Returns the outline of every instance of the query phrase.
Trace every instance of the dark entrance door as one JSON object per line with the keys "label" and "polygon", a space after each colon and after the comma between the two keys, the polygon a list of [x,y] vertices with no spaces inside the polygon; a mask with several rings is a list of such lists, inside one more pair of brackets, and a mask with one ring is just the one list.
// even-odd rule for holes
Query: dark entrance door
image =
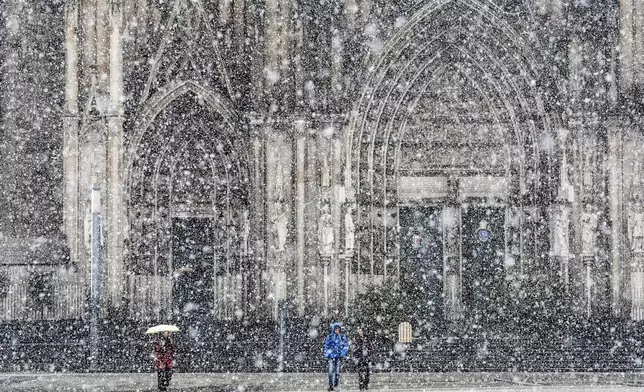
{"label": "dark entrance door", "polygon": [[505,252],[504,229],[504,209],[497,207],[470,207],[462,210],[462,240],[463,272],[463,296],[466,313],[472,323],[480,327],[502,322],[504,311],[504,301],[505,271],[504,266]]}
{"label": "dark entrance door", "polygon": [[178,320],[183,324],[188,324],[194,327],[200,324],[209,313],[213,303],[213,241],[214,237],[212,219],[204,218],[192,218],[180,219],[174,218],[172,232],[174,280],[173,294],[175,313]]}
{"label": "dark entrance door", "polygon": [[441,221],[442,217],[441,209],[437,207],[402,207],[399,212],[400,236],[400,247],[401,285],[416,301],[411,305],[418,309],[417,317],[433,325],[442,324],[443,318],[443,286],[442,282],[443,266],[442,225]]}

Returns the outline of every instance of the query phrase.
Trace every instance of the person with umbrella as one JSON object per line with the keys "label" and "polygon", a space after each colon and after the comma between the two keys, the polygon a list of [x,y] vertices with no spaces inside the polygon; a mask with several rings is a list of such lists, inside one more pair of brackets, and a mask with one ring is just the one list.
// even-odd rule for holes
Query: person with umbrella
{"label": "person with umbrella", "polygon": [[177,326],[169,326],[159,325],[159,326],[148,329],[147,333],[161,333],[154,343],[155,361],[155,367],[158,377],[158,391],[166,391],[170,383],[172,376],[172,370],[174,362],[176,346],[171,338],[169,333],[178,331]]}

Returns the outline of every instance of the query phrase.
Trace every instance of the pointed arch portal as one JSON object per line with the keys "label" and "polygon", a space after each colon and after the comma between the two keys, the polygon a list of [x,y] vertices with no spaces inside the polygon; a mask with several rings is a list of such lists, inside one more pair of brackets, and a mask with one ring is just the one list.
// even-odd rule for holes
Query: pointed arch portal
{"label": "pointed arch portal", "polygon": [[129,217],[129,268],[133,280],[130,285],[131,302],[139,308],[131,310],[144,314],[154,311],[161,318],[173,311],[178,319],[187,315],[212,315],[216,318],[228,318],[248,303],[245,293],[249,277],[247,263],[251,209],[248,203],[250,184],[248,166],[250,150],[230,101],[195,81],[171,83],[151,97],[143,107],[129,139],[126,175]]}
{"label": "pointed arch portal", "polygon": [[[346,156],[346,188],[357,204],[356,215],[357,246],[351,270],[355,286],[362,291],[366,284],[385,281],[391,277],[417,279],[431,291],[427,300],[436,312],[445,312],[447,319],[459,319],[477,306],[472,303],[488,301],[504,278],[519,277],[545,253],[540,247],[547,244],[547,230],[539,225],[545,216],[557,175],[551,161],[554,150],[553,126],[543,99],[555,99],[539,76],[529,47],[502,17],[502,11],[488,1],[436,0],[425,3],[387,43],[369,68],[364,87],[345,134]],[[496,237],[486,242],[479,229],[486,229]],[[472,288],[487,285],[483,291]]]}

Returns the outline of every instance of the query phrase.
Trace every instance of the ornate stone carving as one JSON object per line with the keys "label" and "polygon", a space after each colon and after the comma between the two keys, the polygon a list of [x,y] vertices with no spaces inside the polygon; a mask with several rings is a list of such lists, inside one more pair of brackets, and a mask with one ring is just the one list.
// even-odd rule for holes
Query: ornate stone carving
{"label": "ornate stone carving", "polygon": [[142,102],[173,81],[178,80],[190,80],[211,86],[216,90],[229,96],[233,96],[233,90],[224,59],[219,48],[218,40],[207,18],[208,13],[203,7],[200,1],[187,1],[173,1],[172,11],[162,29],[164,34],[155,55],[150,61],[152,65],[141,98]]}
{"label": "ornate stone carving", "polygon": [[569,244],[570,237],[569,229],[570,215],[571,211],[568,205],[564,203],[560,203],[555,207],[554,216],[554,228],[552,250],[555,255],[566,256],[569,254]]}
{"label": "ornate stone carving", "polygon": [[321,209],[320,221],[319,225],[320,233],[320,253],[323,255],[330,255],[333,253],[334,235],[333,231],[332,218],[329,201],[325,200],[322,204]]}
{"label": "ornate stone carving", "polygon": [[590,204],[586,204],[582,213],[581,219],[582,241],[582,254],[586,255],[595,254],[596,243],[597,229],[599,216],[594,206]]}
{"label": "ornate stone carving", "polygon": [[287,240],[288,230],[288,218],[284,201],[280,198],[275,201],[274,206],[274,213],[272,218],[274,237],[275,235],[275,252],[284,252]]}
{"label": "ornate stone carving", "polygon": [[353,214],[354,206],[352,203],[347,209],[345,216],[345,248],[346,252],[351,252],[355,247],[355,225],[353,219]]}
{"label": "ornate stone carving", "polygon": [[244,209],[242,216],[242,243],[241,241],[242,254],[247,255],[249,254],[249,247],[250,227],[249,211]]}
{"label": "ornate stone carving", "polygon": [[631,295],[632,299],[631,312],[631,318],[636,321],[640,321],[644,320],[644,252],[638,252],[633,254],[631,277]]}
{"label": "ornate stone carving", "polygon": [[508,238],[509,255],[507,255],[506,266],[514,266],[520,261],[521,255],[521,243],[520,232],[521,228],[520,215],[520,210],[516,207],[510,207],[507,211],[507,228],[509,229]]}
{"label": "ornate stone carving", "polygon": [[644,253],[644,210],[640,196],[636,196],[632,206],[631,212],[628,221],[628,232],[632,253]]}

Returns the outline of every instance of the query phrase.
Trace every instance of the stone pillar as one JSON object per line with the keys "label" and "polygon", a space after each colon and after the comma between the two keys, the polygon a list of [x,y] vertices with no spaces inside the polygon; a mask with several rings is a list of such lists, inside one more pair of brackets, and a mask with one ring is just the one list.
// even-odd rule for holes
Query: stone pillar
{"label": "stone pillar", "polygon": [[28,130],[25,125],[19,126],[20,112],[25,109],[21,100],[25,85],[20,76],[21,56],[22,52],[30,48],[21,48],[25,26],[24,16],[27,5],[20,1],[11,0],[3,3],[3,18],[5,23],[3,27],[3,47],[0,52],[3,56],[0,71],[0,76],[2,80],[1,98],[2,111],[0,139],[0,191],[3,195],[0,199],[0,229],[5,236],[25,236],[22,220],[21,208],[23,203],[20,195],[22,191],[20,181],[23,177],[28,175],[25,162],[25,145],[29,140],[27,134]]}
{"label": "stone pillar", "polygon": [[64,185],[63,214],[64,226],[70,252],[71,262],[75,264],[80,261],[82,246],[79,235],[82,231],[79,213],[78,165],[79,157],[78,76],[78,18],[79,14],[78,3],[70,0],[66,5],[65,13],[66,21],[65,41],[66,47],[65,99],[65,108],[63,116],[63,159]]}
{"label": "stone pillar", "polygon": [[330,46],[330,69],[331,99],[331,107],[335,110],[341,110],[341,106],[344,101],[341,96],[345,93],[344,85],[344,77],[345,68],[343,59],[344,55],[345,35],[347,30],[347,26],[344,20],[344,1],[336,0],[331,0],[331,6],[333,7],[332,12],[330,30],[331,39]]}
{"label": "stone pillar", "polygon": [[597,253],[596,243],[599,215],[596,207],[589,202],[584,204],[581,216],[581,223],[580,227],[581,233],[581,259],[583,270],[583,295],[582,308],[584,315],[588,318],[592,317],[595,306],[594,301],[595,281]]}
{"label": "stone pillar", "polygon": [[265,51],[262,22],[264,14],[264,9],[256,1],[248,1],[246,4],[246,38],[249,46],[248,55],[250,63],[248,66],[249,70],[250,84],[250,95],[257,98],[250,101],[249,104],[250,110],[257,113],[261,111],[264,103],[261,98],[264,96],[264,88],[266,80],[264,72],[265,64],[265,58],[264,53]]}
{"label": "stone pillar", "polygon": [[[311,202],[315,202],[318,207],[316,216],[317,224],[318,249],[324,272],[324,316],[328,317],[337,307],[337,297],[341,275],[338,270],[337,253],[337,239],[334,222],[333,209],[335,202],[334,197],[333,186],[332,140],[322,130],[317,136],[318,148],[317,160],[319,176],[315,179],[319,182],[318,194],[311,198]],[[319,126],[325,128],[328,124],[323,124]]]}
{"label": "stone pillar", "polygon": [[[525,276],[523,271],[525,259],[524,261],[521,254],[522,238],[522,214],[521,207],[517,205],[519,188],[516,186],[511,189],[512,194],[509,200],[509,204],[505,209],[504,232],[505,241],[504,258],[505,278],[508,290],[507,295],[512,300],[507,302],[505,312],[510,317],[514,317],[519,309],[526,306],[524,288]],[[517,177],[512,181],[518,181]],[[518,174],[514,173],[515,177]]]}
{"label": "stone pillar", "polygon": [[[642,197],[639,189],[635,189],[634,194],[629,213],[628,222],[628,236],[632,258],[631,261],[631,318],[636,321],[640,321],[644,320],[644,209]],[[637,176],[641,173],[633,173]]]}
{"label": "stone pillar", "polygon": [[504,263],[509,277],[513,282],[521,276],[521,266],[522,262],[521,257],[521,211],[520,207],[514,206],[510,206],[506,208],[505,221],[505,235],[506,239],[505,243],[506,247],[505,254],[505,259]]}
{"label": "stone pillar", "polygon": [[266,78],[265,93],[270,99],[269,112],[275,112],[280,109],[288,95],[286,89],[288,85],[290,64],[290,31],[289,33],[291,12],[290,7],[291,2],[287,0],[265,0],[265,33],[264,37],[265,61],[264,73]]}
{"label": "stone pillar", "polygon": [[269,234],[267,264],[267,276],[269,291],[268,297],[272,302],[273,315],[277,316],[278,305],[280,301],[289,298],[295,298],[293,290],[294,286],[293,271],[291,267],[294,263],[294,248],[293,244],[294,230],[292,215],[291,171],[292,157],[292,147],[287,138],[282,133],[274,136],[270,136],[267,145],[266,163],[267,169],[268,220],[266,230]]}
{"label": "stone pillar", "polygon": [[266,304],[267,291],[266,282],[262,277],[267,271],[266,259],[267,255],[267,234],[271,234],[267,230],[267,219],[268,197],[266,183],[266,138],[261,131],[261,122],[255,119],[251,119],[252,144],[253,154],[252,170],[251,175],[253,184],[250,209],[250,225],[249,266],[252,277],[251,286],[248,291],[252,297],[250,306],[259,316],[266,317],[269,308]]}
{"label": "stone pillar", "polygon": [[124,256],[124,240],[126,235],[127,221],[125,214],[124,191],[125,187],[122,175],[124,168],[123,161],[124,149],[123,130],[124,114],[123,103],[122,34],[123,14],[122,5],[119,1],[115,1],[111,3],[110,34],[110,105],[108,118],[107,161],[107,203],[105,225],[107,234],[106,259],[109,302],[112,308],[119,309],[125,295]]}
{"label": "stone pillar", "polygon": [[330,313],[330,288],[332,278],[330,272],[331,256],[321,255],[320,258],[320,262],[322,266],[323,274],[323,301],[322,314],[325,318],[329,317]]}
{"label": "stone pillar", "polygon": [[633,0],[632,6],[633,10],[633,68],[635,73],[634,77],[634,81],[640,89],[644,83],[644,3],[640,0]]}
{"label": "stone pillar", "polygon": [[345,316],[348,317],[349,313],[349,304],[354,298],[354,294],[357,288],[351,286],[351,278],[355,244],[355,219],[354,212],[357,208],[352,190],[342,187],[338,201],[343,204],[343,221],[342,225],[343,241],[343,253],[342,257],[344,262],[344,268],[345,272],[344,279],[344,298]]}
{"label": "stone pillar", "polygon": [[620,40],[619,45],[620,49],[619,53],[620,57],[620,73],[619,71],[620,88],[627,89],[632,85],[634,76],[633,63],[633,49],[634,45],[633,22],[633,0],[620,0],[619,30],[620,34]]}
{"label": "stone pillar", "polygon": [[644,81],[644,4],[638,0],[620,0],[619,24],[620,40],[619,45],[620,49],[619,53],[620,57],[620,87],[625,90],[629,90],[636,85],[641,85]]}
{"label": "stone pillar", "polygon": [[306,138],[307,147],[306,178],[306,197],[304,235],[306,260],[305,271],[305,279],[307,283],[305,290],[305,298],[307,302],[307,313],[311,314],[322,313],[324,306],[324,271],[323,264],[320,259],[318,226],[319,210],[318,198],[320,191],[320,184],[318,178],[318,174],[317,158],[319,147],[315,137],[310,136]]}
{"label": "stone pillar", "polygon": [[619,121],[612,121],[607,123],[608,141],[608,158],[607,163],[609,170],[609,215],[611,231],[611,307],[613,316],[620,317],[624,317],[624,260],[625,256],[624,239],[624,223],[623,219],[624,213],[624,208],[622,200],[623,194],[623,133],[622,128],[623,124]]}
{"label": "stone pillar", "polygon": [[570,261],[572,256],[571,247],[571,217],[573,209],[573,204],[575,200],[575,190],[570,181],[571,168],[568,163],[568,156],[572,148],[572,140],[575,137],[568,138],[568,130],[560,130],[557,139],[561,147],[558,195],[555,204],[551,207],[550,252],[552,262],[551,267],[558,266],[560,287],[566,295],[570,293],[571,272]]}
{"label": "stone pillar", "polygon": [[306,137],[296,130],[296,163],[295,182],[296,193],[295,204],[296,225],[295,229],[297,234],[296,243],[296,264],[297,286],[296,303],[297,311],[300,316],[304,316],[306,303],[305,294],[305,277],[304,273],[305,259],[305,223],[306,189],[305,185],[306,175]]}
{"label": "stone pillar", "polygon": [[[444,262],[444,283],[445,309],[445,315],[446,319],[452,321],[463,319],[462,288],[462,269],[461,234],[461,207],[455,201],[456,197],[453,194],[453,201],[445,205],[443,210]],[[451,189],[458,189],[458,184],[451,187]]]}
{"label": "stone pillar", "polygon": [[564,292],[568,293],[570,289],[570,273],[569,268],[570,256],[570,233],[571,205],[566,200],[559,200],[553,207],[551,213],[551,258],[553,261],[552,266],[558,266],[560,283]]}
{"label": "stone pillar", "polygon": [[633,252],[632,259],[631,282],[631,294],[632,298],[631,315],[631,319],[635,321],[640,321],[644,320],[644,251]]}
{"label": "stone pillar", "polygon": [[335,135],[335,126],[332,131],[324,134],[329,140],[329,150],[331,178],[331,201],[332,221],[334,241],[334,253],[333,270],[336,275],[334,286],[333,303],[333,310],[335,315],[341,315],[345,313],[343,299],[345,296],[345,284],[347,281],[345,260],[343,257],[345,250],[341,229],[344,224],[345,220],[343,207],[345,202],[344,188],[342,184],[342,140]]}

